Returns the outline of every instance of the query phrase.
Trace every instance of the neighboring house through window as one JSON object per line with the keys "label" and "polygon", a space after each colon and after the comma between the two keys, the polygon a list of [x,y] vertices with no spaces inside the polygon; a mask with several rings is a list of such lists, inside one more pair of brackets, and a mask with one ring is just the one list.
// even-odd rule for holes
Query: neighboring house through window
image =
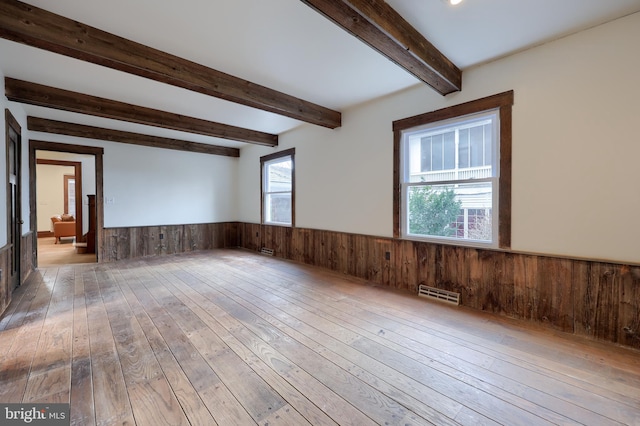
{"label": "neighboring house through window", "polygon": [[511,151],[511,106],[513,102],[513,91],[460,105],[394,122],[396,191],[394,195],[394,236],[405,238],[430,240],[441,242],[497,247],[510,247]]}
{"label": "neighboring house through window", "polygon": [[290,149],[284,151],[264,156],[260,158],[261,163],[262,211],[262,223],[267,224],[290,226],[294,225],[295,188],[294,169],[294,159],[295,149]]}

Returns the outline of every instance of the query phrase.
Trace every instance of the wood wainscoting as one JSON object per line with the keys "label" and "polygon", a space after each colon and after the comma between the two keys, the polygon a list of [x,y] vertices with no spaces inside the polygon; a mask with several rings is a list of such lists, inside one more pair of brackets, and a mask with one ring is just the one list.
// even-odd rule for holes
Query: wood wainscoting
{"label": "wood wainscoting", "polygon": [[[10,303],[12,299],[13,289],[10,282],[9,277],[11,265],[10,262],[11,260],[10,255],[11,251],[8,245],[0,248],[0,314],[2,314]],[[20,283],[23,284],[35,269],[35,255],[33,243],[33,232],[29,232],[21,237]]]}
{"label": "wood wainscoting", "polygon": [[34,238],[34,233],[35,232],[31,231],[26,234],[22,236],[21,243],[21,265],[20,263],[21,272],[20,281],[23,285],[31,273],[35,270],[36,260],[36,248],[33,243],[36,243],[36,238]]}
{"label": "wood wainscoting", "polygon": [[9,277],[10,261],[10,252],[8,245],[0,249],[0,314],[2,314],[11,302],[12,298],[12,290],[10,283]]}
{"label": "wood wainscoting", "polygon": [[117,228],[107,228],[103,230],[102,245],[99,249],[98,262],[111,262],[119,260],[132,259],[150,256],[157,256],[175,254],[201,250],[208,250],[216,248],[238,247],[238,224],[234,222],[222,223],[154,226]]}
{"label": "wood wainscoting", "polygon": [[274,256],[325,268],[362,278],[380,286],[402,289],[415,293],[422,284],[461,294],[461,304],[468,307],[543,324],[558,330],[640,349],[640,266],[480,249],[460,247],[337,232],[243,223],[239,225],[239,246],[250,250],[273,249]]}

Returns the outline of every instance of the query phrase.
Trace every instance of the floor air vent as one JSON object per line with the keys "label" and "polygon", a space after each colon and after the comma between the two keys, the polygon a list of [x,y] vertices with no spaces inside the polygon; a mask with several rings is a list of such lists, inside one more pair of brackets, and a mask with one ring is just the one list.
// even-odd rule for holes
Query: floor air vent
{"label": "floor air vent", "polygon": [[453,304],[458,305],[460,304],[460,293],[457,293],[439,289],[423,285],[420,284],[418,294],[419,296]]}
{"label": "floor air vent", "polygon": [[274,252],[274,250],[269,248],[263,247],[261,249],[261,254],[270,255],[268,256],[273,256]]}

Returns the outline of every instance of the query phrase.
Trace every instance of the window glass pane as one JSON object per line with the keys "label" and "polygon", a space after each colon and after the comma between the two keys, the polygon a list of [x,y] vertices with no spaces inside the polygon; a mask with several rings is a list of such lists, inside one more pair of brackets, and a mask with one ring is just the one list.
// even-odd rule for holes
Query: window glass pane
{"label": "window glass pane", "polygon": [[421,157],[421,171],[427,172],[432,170],[431,157],[431,137],[425,137],[421,139],[421,149],[420,153]]}
{"label": "window glass pane", "polygon": [[492,165],[493,161],[492,156],[493,158],[492,151],[492,124],[487,124],[483,126],[484,128],[484,134],[485,142],[484,151],[485,149],[484,156],[484,165]]}
{"label": "window glass pane", "polygon": [[478,183],[451,185],[424,185],[408,187],[408,199],[407,230],[410,235],[425,236],[445,237],[478,241],[492,241],[492,222],[491,218],[492,206],[492,182],[482,182]]}
{"label": "window glass pane", "polygon": [[437,170],[443,170],[443,135],[434,135],[432,138],[432,170],[436,171]]}
{"label": "window glass pane", "polygon": [[444,169],[447,170],[455,169],[455,132],[449,132],[444,135]]}
{"label": "window glass pane", "polygon": [[291,223],[291,211],[292,213],[291,204],[291,200],[292,198],[290,193],[284,193],[280,194],[265,194],[265,219],[267,222],[286,223]]}
{"label": "window glass pane", "polygon": [[282,162],[272,163],[267,165],[267,185],[266,192],[291,191],[292,187],[292,164],[291,160],[281,161]]}
{"label": "window glass pane", "polygon": [[458,156],[459,154],[458,167],[461,168],[469,168],[469,149],[470,151],[469,142],[469,129],[463,129],[459,131],[459,139]]}
{"label": "window glass pane", "polygon": [[262,222],[283,225],[293,225],[293,190],[294,164],[293,155],[282,154],[281,156],[265,161],[261,159],[263,175],[262,208]]}
{"label": "window glass pane", "polygon": [[9,175],[16,175],[17,165],[16,160],[17,162],[16,147],[16,143],[14,140],[10,139],[9,144]]}
{"label": "window glass pane", "polygon": [[470,137],[470,167],[478,167],[483,165],[484,146],[484,135],[483,126],[477,126],[469,129]]}
{"label": "window glass pane", "polygon": [[460,206],[460,202],[456,199],[456,195],[451,186],[410,186],[408,189],[408,232],[415,235],[444,236],[455,236],[455,230],[452,226],[456,219]]}

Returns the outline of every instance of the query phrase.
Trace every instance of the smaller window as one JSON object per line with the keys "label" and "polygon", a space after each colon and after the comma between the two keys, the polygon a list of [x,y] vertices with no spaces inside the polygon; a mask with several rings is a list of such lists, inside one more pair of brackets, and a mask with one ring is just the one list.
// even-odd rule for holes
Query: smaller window
{"label": "smaller window", "polygon": [[294,226],[294,190],[295,186],[294,181],[294,149],[290,149],[285,151],[261,157],[262,183],[262,223],[269,224],[290,226]]}

